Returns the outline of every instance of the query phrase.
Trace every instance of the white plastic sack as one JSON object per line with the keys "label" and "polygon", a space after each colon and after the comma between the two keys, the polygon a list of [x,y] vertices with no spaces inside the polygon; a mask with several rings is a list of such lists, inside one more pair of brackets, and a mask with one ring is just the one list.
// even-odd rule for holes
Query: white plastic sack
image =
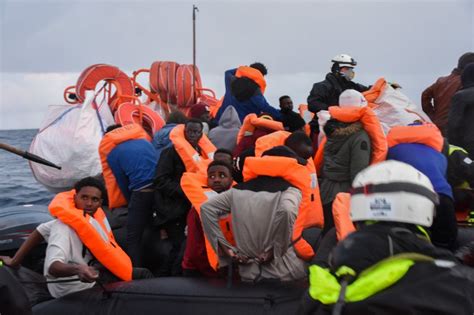
{"label": "white plastic sack", "polygon": [[392,126],[405,126],[412,123],[417,120],[431,122],[428,116],[423,112],[422,108],[411,101],[407,96],[402,93],[401,89],[395,89],[388,84],[386,84],[383,90],[375,101],[378,106],[373,109],[375,113],[378,117],[386,135]]}
{"label": "white plastic sack", "polygon": [[[92,105],[95,96],[93,91],[88,91],[84,104],[75,106],[67,105],[57,105],[49,106],[47,115],[38,133],[33,140],[30,146],[30,152],[46,159],[62,167],[61,170],[31,162],[30,166],[37,181],[53,192],[65,191],[72,188],[75,182],[85,177],[101,175],[102,170],[98,150],[99,144],[103,136],[101,125],[96,111]],[[114,123],[109,107],[105,104],[100,104],[99,111],[104,130],[109,125]]]}

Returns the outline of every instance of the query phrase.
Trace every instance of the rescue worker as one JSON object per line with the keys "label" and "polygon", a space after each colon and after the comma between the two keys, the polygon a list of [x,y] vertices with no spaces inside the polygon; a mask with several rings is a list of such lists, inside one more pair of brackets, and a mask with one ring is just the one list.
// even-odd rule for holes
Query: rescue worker
{"label": "rescue worker", "polygon": [[[342,92],[348,89],[352,89],[361,92],[363,92],[369,89],[369,87],[353,82],[355,75],[354,69],[357,63],[352,57],[346,54],[338,54],[331,60],[332,64],[331,71],[326,76],[325,80],[314,84],[307,99],[308,106],[308,110],[315,114],[315,115],[310,123],[312,136],[313,135],[317,134],[319,129],[317,113],[322,110],[327,110],[330,106],[339,105],[339,97]],[[314,142],[315,137],[312,137]]]}
{"label": "rescue worker", "polygon": [[471,314],[474,299],[472,271],[463,266],[457,265],[455,258],[449,251],[437,248],[431,244],[428,229],[433,222],[434,206],[439,200],[428,177],[408,164],[396,161],[385,161],[369,167],[359,173],[353,181],[350,200],[345,206],[350,208],[350,219],[355,223],[357,230],[349,235],[334,248],[330,260],[310,266],[310,288],[301,305],[300,314],[438,314]]}

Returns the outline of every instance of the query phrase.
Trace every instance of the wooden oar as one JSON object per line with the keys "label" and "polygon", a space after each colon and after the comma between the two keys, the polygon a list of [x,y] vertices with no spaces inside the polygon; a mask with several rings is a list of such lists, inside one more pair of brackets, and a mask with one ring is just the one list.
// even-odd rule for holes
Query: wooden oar
{"label": "wooden oar", "polygon": [[59,166],[55,165],[55,164],[40,157],[34,154],[21,150],[9,145],[4,143],[0,143],[0,149],[2,149],[10,152],[20,156],[34,162],[38,163],[55,168],[60,170],[62,168]]}

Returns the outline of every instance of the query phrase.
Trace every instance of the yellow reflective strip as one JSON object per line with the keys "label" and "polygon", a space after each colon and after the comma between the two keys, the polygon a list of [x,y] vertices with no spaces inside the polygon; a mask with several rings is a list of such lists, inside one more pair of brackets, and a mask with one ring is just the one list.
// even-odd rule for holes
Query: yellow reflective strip
{"label": "yellow reflective strip", "polygon": [[396,259],[398,260],[387,261],[377,267],[359,278],[350,285],[347,288],[345,300],[348,302],[355,302],[363,300],[391,286],[404,276],[409,269],[414,263],[414,261],[407,259]]}
{"label": "yellow reflective strip", "polygon": [[346,275],[356,276],[356,272],[351,268],[347,266],[341,266],[335,273],[337,277],[340,277]]}
{"label": "yellow reflective strip", "polygon": [[311,297],[315,300],[319,301],[324,304],[334,304],[337,300],[341,287],[336,278],[330,273],[328,269],[323,268],[317,265],[313,265],[309,267],[310,274],[309,277],[310,284],[309,293]]}

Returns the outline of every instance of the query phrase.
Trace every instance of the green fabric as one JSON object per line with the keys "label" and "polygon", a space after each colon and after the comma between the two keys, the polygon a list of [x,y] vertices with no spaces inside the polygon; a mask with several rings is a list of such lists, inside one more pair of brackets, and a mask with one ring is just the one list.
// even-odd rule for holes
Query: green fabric
{"label": "green fabric", "polygon": [[356,276],[356,272],[351,268],[346,266],[341,266],[335,273],[337,277],[340,277],[346,275],[350,275],[355,277]]}
{"label": "green fabric", "polygon": [[[417,261],[434,261],[431,257],[413,253],[403,254],[390,257],[378,263],[363,271],[354,282],[347,286],[345,298],[345,302],[356,302],[366,299],[391,286],[400,280]],[[313,264],[309,269],[310,273],[309,277],[310,283],[309,293],[312,298],[319,301],[324,304],[334,304],[338,299],[341,287],[337,279],[329,270]],[[349,267],[344,266],[339,269],[345,270],[346,274],[350,274]]]}

